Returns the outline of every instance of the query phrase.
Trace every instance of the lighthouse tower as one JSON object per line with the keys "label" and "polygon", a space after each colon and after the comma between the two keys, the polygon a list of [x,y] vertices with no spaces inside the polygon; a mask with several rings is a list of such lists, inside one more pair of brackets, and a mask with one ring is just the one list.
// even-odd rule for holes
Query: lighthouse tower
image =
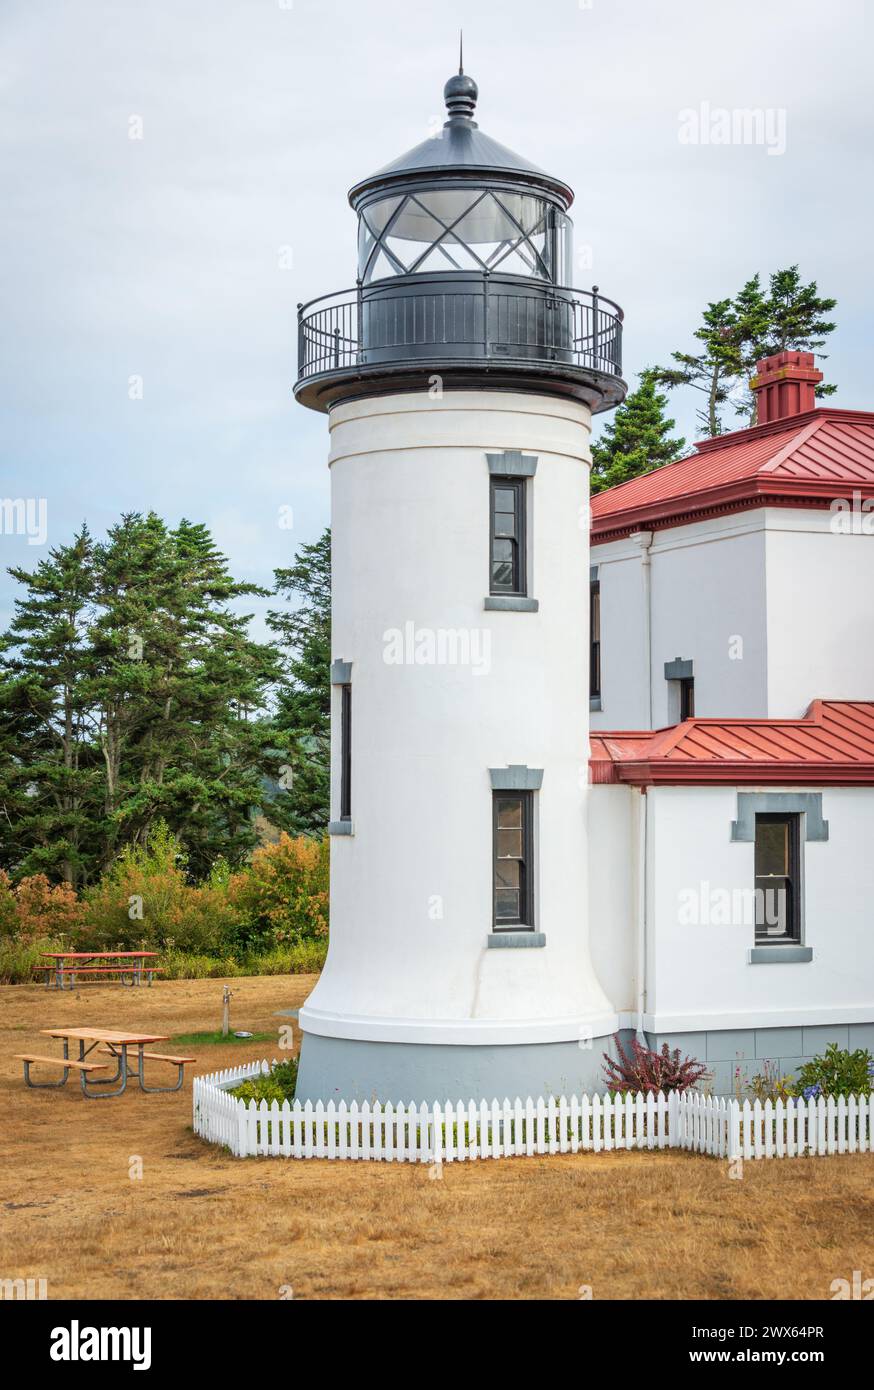
{"label": "lighthouse tower", "polygon": [[597,293],[567,288],[572,272],[571,188],[483,134],[475,120],[477,84],[461,71],[444,86],[448,118],[440,132],[351,189],[349,200],[358,217],[358,276],[355,288],[300,307],[298,401],[329,416],[332,544],[332,707],[330,947],[323,975],[301,1011],[300,1098],[390,1101],[548,1094],[593,1085],[618,1018],[591,965],[587,900],[587,835],[589,553],[586,527],[591,416],[622,401],[620,308]]}

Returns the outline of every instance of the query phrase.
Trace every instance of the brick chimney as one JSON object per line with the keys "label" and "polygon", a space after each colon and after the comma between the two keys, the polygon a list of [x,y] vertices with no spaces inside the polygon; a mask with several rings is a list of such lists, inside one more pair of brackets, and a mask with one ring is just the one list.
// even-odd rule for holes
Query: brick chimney
{"label": "brick chimney", "polygon": [[757,375],[750,384],[757,401],[757,424],[763,424],[804,413],[815,408],[815,387],[823,378],[823,373],[814,367],[814,353],[798,351],[784,351],[757,362]]}

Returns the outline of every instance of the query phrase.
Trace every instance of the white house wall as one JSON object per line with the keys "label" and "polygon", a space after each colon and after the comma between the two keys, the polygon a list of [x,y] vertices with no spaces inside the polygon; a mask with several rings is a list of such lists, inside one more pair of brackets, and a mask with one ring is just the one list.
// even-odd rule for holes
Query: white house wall
{"label": "white house wall", "polygon": [[[771,510],[767,514],[768,714],[772,717],[799,717],[814,698],[863,700],[874,697],[874,535],[836,533],[830,529],[831,517],[827,511]],[[874,516],[865,514],[865,524],[870,526]]]}
{"label": "white house wall", "polygon": [[601,598],[602,708],[591,712],[592,729],[660,728],[677,721],[663,670],[676,657],[693,661],[696,713],[700,717],[800,717],[814,698],[861,700],[874,697],[874,535],[835,533],[830,513],[822,509],[757,508],[709,521],[654,531],[651,544],[652,722],[646,676],[645,603],[640,540],[634,537],[592,546],[592,564],[597,566]]}
{"label": "white house wall", "polygon": [[[874,1046],[874,937],[871,905],[874,900],[874,788],[823,788],[822,813],[829,826],[828,840],[803,843],[804,944],[813,948],[813,960],[796,964],[749,964],[755,929],[741,918],[729,924],[707,922],[721,890],[748,890],[754,886],[754,848],[752,842],[731,842],[731,826],[737,815],[737,788],[661,787],[648,789],[650,883],[647,930],[646,1028],[657,1042],[666,1039],[713,1064],[720,1074],[720,1090],[726,1090],[727,1068],[738,1060],[748,1074],[768,1056],[790,1071],[832,1039],[842,1046]],[[697,922],[681,921],[682,894],[692,892],[703,906]]]}
{"label": "white house wall", "polygon": [[637,1007],[637,940],[640,860],[638,835],[642,796],[637,789],[622,785],[595,785],[590,788],[588,799],[587,830],[590,869],[589,880],[589,914],[592,960],[595,971],[613,1006],[618,1012],[631,1014]]}
{"label": "white house wall", "polygon": [[635,537],[592,546],[592,564],[597,566],[601,600],[602,709],[591,713],[591,729],[656,728],[677,722],[663,668],[676,658],[693,661],[697,716],[754,717],[766,713],[765,535],[763,513],[759,510],[654,532],[650,546],[652,719],[646,674],[645,601],[641,542]]}

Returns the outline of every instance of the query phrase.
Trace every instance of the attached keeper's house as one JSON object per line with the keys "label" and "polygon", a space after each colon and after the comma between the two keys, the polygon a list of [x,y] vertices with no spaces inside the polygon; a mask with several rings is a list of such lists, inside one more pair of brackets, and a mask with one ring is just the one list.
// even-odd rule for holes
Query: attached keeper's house
{"label": "attached keeper's house", "polygon": [[699,444],[693,455],[592,499],[590,685],[592,795],[589,806],[590,910],[595,967],[618,1010],[653,1041],[667,1040],[710,1062],[723,1093],[770,1058],[788,1072],[832,1040],[845,1047],[874,1045],[874,413],[815,407],[813,356],[795,351],[759,363],[757,426]]}

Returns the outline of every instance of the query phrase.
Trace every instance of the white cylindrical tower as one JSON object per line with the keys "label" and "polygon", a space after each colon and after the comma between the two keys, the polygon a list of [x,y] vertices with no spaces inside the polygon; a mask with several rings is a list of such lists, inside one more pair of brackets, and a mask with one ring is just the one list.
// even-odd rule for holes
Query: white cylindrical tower
{"label": "white cylindrical tower", "polygon": [[301,307],[298,399],[329,413],[332,514],[332,822],[330,948],[323,975],[301,1012],[302,1044],[298,1094],[302,1099],[413,1100],[558,1093],[597,1084],[601,1055],[618,1023],[591,965],[588,937],[585,801],[588,776],[588,445],[592,413],[621,401],[621,311],[609,301],[568,288],[571,189],[481,134],[473,119],[476,85],[461,73],[445,85],[449,117],[441,133],[353,189],[349,197],[359,216],[359,279],[355,290]]}

